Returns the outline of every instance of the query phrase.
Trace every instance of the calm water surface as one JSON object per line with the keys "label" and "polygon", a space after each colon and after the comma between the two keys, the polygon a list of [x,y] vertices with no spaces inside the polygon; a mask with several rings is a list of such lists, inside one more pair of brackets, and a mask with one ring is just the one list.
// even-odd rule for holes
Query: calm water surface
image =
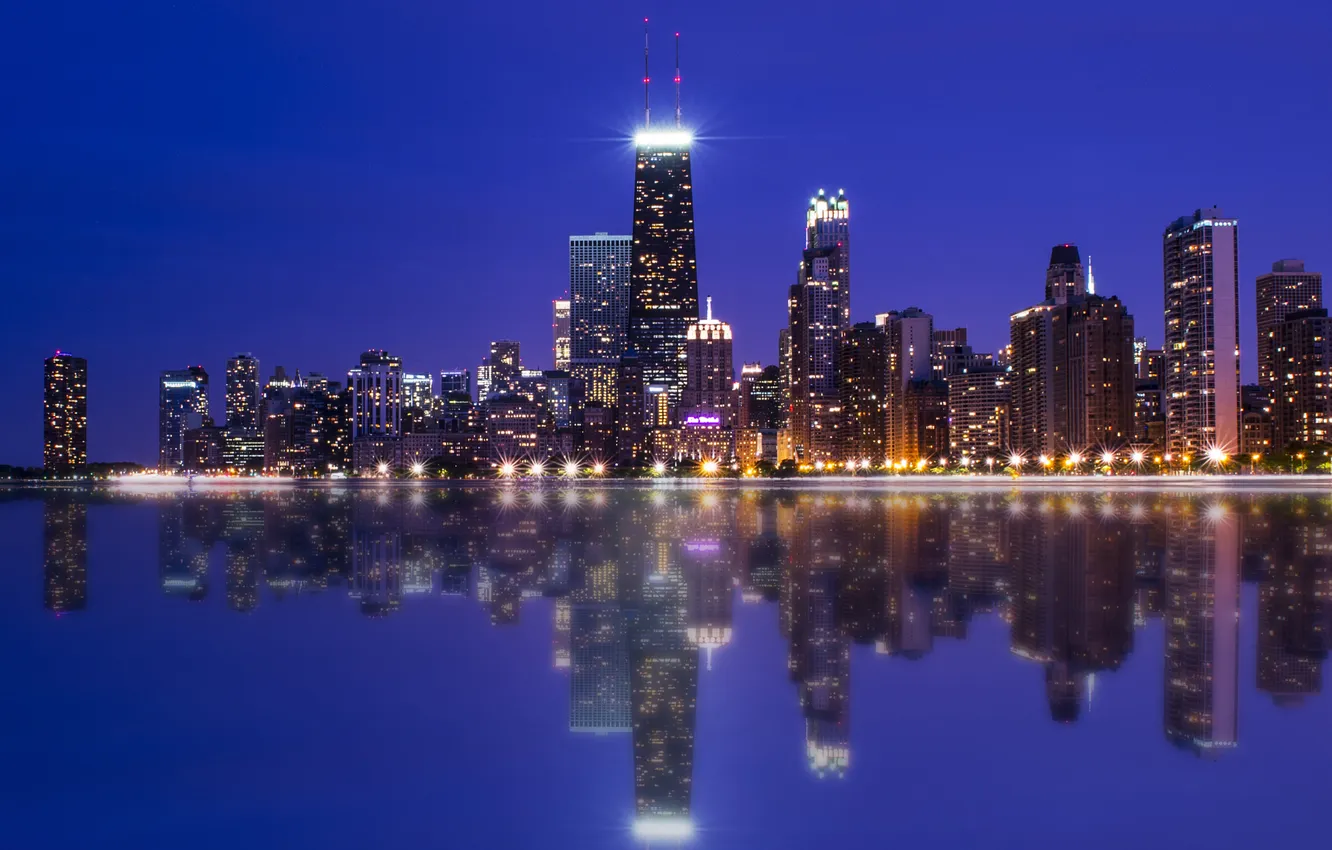
{"label": "calm water surface", "polygon": [[1065,847],[1084,848],[1326,846],[1332,790],[1332,714],[1321,677],[1332,634],[1332,498],[1322,495],[1020,493],[960,494],[589,488],[293,489],[245,492],[0,491],[0,632],[8,668],[0,701],[2,847],[463,847]]}

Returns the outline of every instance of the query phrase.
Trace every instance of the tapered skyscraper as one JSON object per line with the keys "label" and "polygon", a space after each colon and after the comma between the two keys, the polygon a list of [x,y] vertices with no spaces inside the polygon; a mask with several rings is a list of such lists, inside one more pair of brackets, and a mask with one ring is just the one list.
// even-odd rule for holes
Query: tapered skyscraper
{"label": "tapered skyscraper", "polygon": [[[628,346],[637,353],[647,383],[667,386],[672,403],[678,406],[685,383],[684,352],[688,327],[699,318],[691,170],[692,134],[680,126],[678,95],[674,127],[653,126],[645,109],[645,126],[635,135],[636,159],[632,238]],[[645,95],[648,80],[645,67]]]}

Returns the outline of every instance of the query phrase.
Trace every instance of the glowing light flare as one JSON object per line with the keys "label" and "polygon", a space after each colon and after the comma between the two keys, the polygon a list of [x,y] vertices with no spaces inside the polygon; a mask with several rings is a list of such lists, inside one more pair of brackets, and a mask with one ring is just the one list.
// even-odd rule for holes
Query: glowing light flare
{"label": "glowing light flare", "polygon": [[702,465],[702,472],[707,475],[715,475],[719,468],[719,464],[714,460],[705,460]]}
{"label": "glowing light flare", "polygon": [[544,462],[540,461],[534,461],[529,465],[528,472],[533,477],[542,477],[546,471]]}
{"label": "glowing light flare", "polygon": [[411,469],[413,475],[420,476],[425,472],[425,467],[423,463],[419,461],[417,461],[412,464]]}
{"label": "glowing light flare", "polygon": [[674,148],[687,148],[691,146],[693,141],[692,132],[685,130],[645,130],[635,132],[634,141],[636,146],[641,147]]}
{"label": "glowing light flare", "polygon": [[605,464],[599,461],[594,463],[592,469],[593,473],[597,475],[601,475],[605,473],[606,469]]}
{"label": "glowing light flare", "polygon": [[385,462],[380,462],[377,466],[377,470],[380,475],[384,475],[388,473],[389,465]]}
{"label": "glowing light flare", "polygon": [[1131,458],[1134,463],[1139,465],[1143,463],[1145,459],[1145,454],[1141,451],[1132,451]]}
{"label": "glowing light flare", "polygon": [[499,474],[505,478],[510,478],[514,476],[517,470],[516,466],[517,465],[510,461],[504,461],[499,468]]}
{"label": "glowing light flare", "polygon": [[1220,447],[1214,446],[1207,449],[1206,456],[1209,463],[1219,466],[1222,465],[1229,459],[1227,453]]}
{"label": "glowing light flare", "polygon": [[666,464],[661,461],[656,461],[653,466],[653,470],[655,474],[659,475],[663,474],[666,470]]}
{"label": "glowing light flare", "polygon": [[1101,456],[1101,462],[1108,466],[1115,464],[1116,457],[1113,452],[1106,451]]}
{"label": "glowing light flare", "polygon": [[578,463],[574,461],[567,461],[563,468],[563,473],[568,477],[577,477],[581,471]]}

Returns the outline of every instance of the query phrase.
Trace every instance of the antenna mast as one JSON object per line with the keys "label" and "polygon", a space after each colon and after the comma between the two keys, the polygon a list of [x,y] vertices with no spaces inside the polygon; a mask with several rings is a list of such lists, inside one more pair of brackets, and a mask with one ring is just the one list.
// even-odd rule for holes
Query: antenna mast
{"label": "antenna mast", "polygon": [[650,81],[649,66],[648,18],[644,17],[644,55],[645,67],[643,83],[644,83],[645,107],[645,127],[650,126],[650,114],[649,85]]}
{"label": "antenna mast", "polygon": [[677,128],[682,127],[680,96],[680,86],[681,80],[679,54],[679,32],[675,32],[675,49],[676,69],[674,81],[675,83],[675,123]]}

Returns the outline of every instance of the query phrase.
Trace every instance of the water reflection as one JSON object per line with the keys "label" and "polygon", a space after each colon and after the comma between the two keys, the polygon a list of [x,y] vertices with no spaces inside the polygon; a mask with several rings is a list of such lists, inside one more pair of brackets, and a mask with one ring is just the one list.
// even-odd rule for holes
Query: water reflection
{"label": "water reflection", "polygon": [[[157,511],[160,591],[200,604],[216,604],[212,575],[220,568],[226,607],[244,614],[276,597],[342,593],[367,617],[391,617],[404,605],[428,605],[439,596],[465,597],[484,608],[496,628],[518,622],[533,597],[553,597],[552,664],[569,675],[569,729],[582,734],[631,735],[638,832],[645,836],[683,836],[689,829],[700,669],[734,642],[733,604],[777,605],[790,678],[805,722],[804,750],[814,773],[837,776],[851,768],[850,701],[853,644],[873,648],[874,654],[927,663],[937,641],[962,641],[980,617],[1006,623],[1012,653],[1041,667],[1052,721],[1074,724],[1134,653],[1164,652],[1163,729],[1167,742],[1209,756],[1237,746],[1241,581],[1257,584],[1257,688],[1285,707],[1320,693],[1332,622],[1332,500],[1305,496],[1022,494],[1003,496],[820,494],[781,491],[608,489],[535,490],[478,488],[163,494],[53,494],[44,500],[44,606],[61,615],[87,606],[88,511],[132,502]],[[1145,646],[1137,639],[1152,618],[1162,620],[1163,645]]]}

